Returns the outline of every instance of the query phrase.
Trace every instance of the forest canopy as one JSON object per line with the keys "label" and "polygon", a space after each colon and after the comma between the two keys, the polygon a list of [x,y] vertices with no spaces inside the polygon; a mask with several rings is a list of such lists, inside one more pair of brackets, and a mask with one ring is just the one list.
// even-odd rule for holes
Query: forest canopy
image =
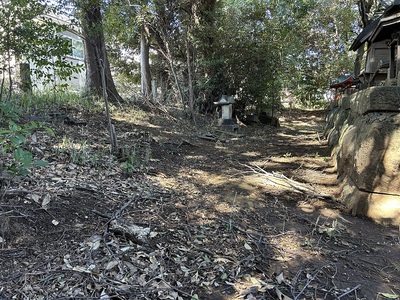
{"label": "forest canopy", "polygon": [[151,53],[150,78],[156,81],[163,97],[172,91],[181,102],[189,107],[206,111],[212,108],[211,104],[223,94],[234,95],[240,108],[258,111],[278,108],[283,95],[294,97],[306,105],[312,105],[322,100],[330,84],[339,74],[353,72],[354,54],[348,51],[350,44],[360,29],[358,25],[358,5],[353,1],[343,1],[303,0],[297,1],[255,0],[247,1],[241,0],[157,1],[138,1],[133,6],[131,1],[120,0],[111,2],[105,8],[105,30],[113,60],[120,71],[138,82],[139,66],[135,66],[132,56],[141,54],[141,41],[148,45]]}
{"label": "forest canopy", "polygon": [[[81,35],[85,39],[88,71],[88,92],[101,95],[101,65],[105,68],[107,87],[111,101],[124,101],[119,95],[141,97],[149,101],[172,102],[179,103],[190,113],[212,111],[212,103],[225,94],[234,96],[239,109],[255,112],[273,110],[279,107],[283,98],[291,98],[306,106],[314,106],[323,102],[330,83],[341,74],[351,73],[354,69],[355,53],[349,51],[350,45],[359,32],[393,1],[311,0],[279,1],[275,0],[149,0],[67,0],[55,2],[35,0],[36,4],[51,6],[59,14],[67,14],[82,30]],[[15,20],[26,17],[24,13],[29,9],[30,1],[10,0],[1,3],[11,3],[15,10]],[[23,29],[12,31],[18,51],[25,49],[17,45],[29,32]],[[0,32],[10,31],[5,18],[0,25]],[[47,43],[41,39],[35,45]],[[8,49],[3,46],[0,50],[4,53]]]}

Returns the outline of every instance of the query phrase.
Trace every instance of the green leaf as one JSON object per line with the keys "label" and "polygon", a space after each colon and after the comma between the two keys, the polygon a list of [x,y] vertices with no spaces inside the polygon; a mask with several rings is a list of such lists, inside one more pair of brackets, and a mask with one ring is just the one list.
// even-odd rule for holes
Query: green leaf
{"label": "green leaf", "polygon": [[27,142],[26,141],[26,138],[25,137],[22,133],[29,133],[29,132],[24,130],[22,131],[21,132],[21,133],[17,133],[15,136],[23,143]]}
{"label": "green leaf", "polygon": [[32,154],[30,152],[26,151],[24,151],[24,155],[22,161],[21,161],[23,165],[23,167],[27,169],[32,167],[32,162],[33,164],[32,158]]}
{"label": "green leaf", "polygon": [[53,137],[55,137],[55,133],[52,129],[48,127],[44,127],[44,128],[49,135]]}
{"label": "green leaf", "polygon": [[16,147],[21,143],[21,140],[16,137],[10,137],[9,140],[15,148]]}
{"label": "green leaf", "polygon": [[22,148],[17,148],[16,150],[15,148],[13,155],[15,160],[18,161],[22,160],[24,156],[25,153],[24,152]]}
{"label": "green leaf", "polygon": [[47,161],[39,160],[35,160],[34,163],[36,166],[40,166],[42,167],[49,166],[49,163]]}
{"label": "green leaf", "polygon": [[29,174],[29,171],[27,169],[21,168],[19,169],[18,169],[16,173],[19,175],[24,176]]}

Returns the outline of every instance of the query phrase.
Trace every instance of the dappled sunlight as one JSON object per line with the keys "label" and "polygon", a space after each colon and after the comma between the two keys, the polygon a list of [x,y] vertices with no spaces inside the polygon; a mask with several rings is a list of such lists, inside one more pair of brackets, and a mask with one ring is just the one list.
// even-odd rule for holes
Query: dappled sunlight
{"label": "dappled sunlight", "polygon": [[124,110],[125,111],[117,110],[112,112],[112,118],[117,121],[120,122],[124,122],[132,124],[140,124],[138,125],[144,124],[153,126],[155,125],[151,124],[147,113],[137,108],[133,108],[128,111]]}
{"label": "dappled sunlight", "polygon": [[222,185],[226,183],[229,179],[222,175],[200,170],[192,170],[192,172],[199,183],[209,185],[214,185],[214,186],[218,185]]}
{"label": "dappled sunlight", "polygon": [[371,194],[369,197],[369,205],[367,215],[372,218],[376,219],[379,222],[383,224],[391,224],[400,222],[400,195],[378,194]]}
{"label": "dappled sunlight", "polygon": [[[261,297],[275,299],[280,292],[289,296],[298,295],[302,291],[342,295],[347,287],[353,288],[361,272],[347,262],[351,260],[360,266],[363,262],[354,254],[369,251],[375,256],[381,257],[387,249],[395,251],[391,245],[382,243],[385,247],[370,249],[380,239],[381,229],[372,227],[375,236],[366,238],[363,229],[366,221],[344,214],[340,205],[331,198],[327,188],[334,184],[326,170],[329,166],[328,159],[320,154],[325,145],[320,145],[313,134],[304,138],[292,134],[276,137],[276,130],[265,130],[264,134],[254,138],[249,127],[247,135],[239,139],[224,138],[226,142],[210,141],[197,138],[194,130],[178,132],[171,124],[164,124],[159,128],[146,125],[150,118],[143,121],[116,121],[116,127],[122,148],[137,151],[138,158],[142,158],[141,154],[148,153],[147,160],[141,160],[141,165],[128,174],[121,171],[121,162],[116,157],[110,166],[103,165],[98,168],[75,166],[66,170],[66,163],[56,164],[58,181],[49,178],[43,184],[43,190],[58,188],[57,193],[49,204],[49,212],[67,225],[65,242],[60,248],[69,255],[56,262],[67,269],[76,268],[79,276],[92,282],[96,275],[90,268],[93,264],[112,281],[121,274],[117,287],[144,287],[152,292],[162,289],[166,296],[173,294],[192,295],[194,290],[203,299],[233,300],[239,297],[250,299]],[[89,120],[88,124],[102,129],[94,136],[86,129],[73,139],[58,140],[53,151],[92,151],[88,145],[101,145],[107,150],[107,128]],[[137,226],[149,234],[148,240],[139,242],[128,234],[113,230],[111,220]],[[67,242],[84,231],[86,236],[74,244]],[[332,283],[332,277],[348,278],[348,273],[353,277],[349,280]],[[389,276],[394,267],[392,263],[380,276]],[[32,179],[45,178],[39,171]],[[59,215],[60,209],[67,212],[68,218]],[[372,275],[374,284],[380,281],[377,275]],[[353,238],[363,238],[363,244]],[[76,129],[67,127],[71,132],[76,133]],[[66,187],[58,186],[65,181]],[[8,263],[7,268],[16,267]],[[388,210],[393,209],[388,203]]]}
{"label": "dappled sunlight", "polygon": [[241,155],[246,157],[255,158],[259,158],[261,155],[261,153],[259,152],[252,151],[248,151],[246,152],[242,152]]}
{"label": "dappled sunlight", "polygon": [[400,203],[398,197],[392,197],[392,198],[386,201],[384,202],[386,203],[381,204],[381,209],[384,211],[388,211],[399,210],[400,208]]}
{"label": "dappled sunlight", "polygon": [[186,155],[186,159],[194,161],[200,161],[206,159],[206,156],[204,155]]}

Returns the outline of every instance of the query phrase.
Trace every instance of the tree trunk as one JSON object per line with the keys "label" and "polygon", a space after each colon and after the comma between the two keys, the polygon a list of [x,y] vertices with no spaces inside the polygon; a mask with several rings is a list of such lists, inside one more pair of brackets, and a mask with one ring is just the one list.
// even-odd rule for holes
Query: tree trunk
{"label": "tree trunk", "polygon": [[105,49],[104,35],[102,25],[102,17],[100,5],[100,1],[87,0],[85,1],[79,1],[82,12],[82,27],[85,40],[85,59],[87,71],[86,72],[86,88],[88,94],[102,97],[102,91],[101,66],[104,64],[108,99],[112,102],[117,103],[123,101],[116,88],[111,73],[110,66]]}
{"label": "tree trunk", "polygon": [[20,63],[19,66],[19,72],[20,86],[21,90],[25,93],[29,93],[32,92],[32,86],[31,73],[30,64],[28,63]]}
{"label": "tree trunk", "polygon": [[[195,20],[195,25],[199,28],[202,33],[200,37],[201,41],[201,45],[196,50],[200,59],[206,62],[212,60],[214,51],[215,35],[214,28],[215,18],[215,12],[217,4],[217,0],[201,0],[198,6],[193,6],[193,13]],[[202,91],[202,100],[200,104],[200,109],[204,112],[209,112],[213,110],[215,106],[211,103],[221,94],[220,85],[218,79],[218,69],[219,67],[214,64],[206,63],[198,69],[202,69],[202,76],[205,81],[209,83],[209,87]]]}
{"label": "tree trunk", "polygon": [[193,85],[192,70],[191,58],[191,54],[187,29],[185,33],[186,51],[187,64],[188,78],[189,99],[189,112],[192,118],[194,117],[194,101],[195,101]]}
{"label": "tree trunk", "polygon": [[364,45],[361,46],[361,47],[357,49],[357,52],[354,65],[354,74],[355,76],[359,76],[361,72],[362,66],[363,57],[365,52],[364,47]]}
{"label": "tree trunk", "polygon": [[148,35],[146,31],[145,25],[141,25],[141,34],[140,53],[140,57],[141,79],[141,90],[143,97],[147,98],[151,98],[152,94],[151,83],[151,76],[149,58],[149,50],[150,48],[147,35]]}

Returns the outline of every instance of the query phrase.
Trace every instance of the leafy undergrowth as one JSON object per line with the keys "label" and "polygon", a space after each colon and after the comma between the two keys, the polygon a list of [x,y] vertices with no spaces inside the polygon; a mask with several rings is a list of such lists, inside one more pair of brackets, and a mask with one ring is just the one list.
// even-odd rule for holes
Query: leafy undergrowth
{"label": "leafy undergrowth", "polygon": [[48,161],[49,167],[36,169],[28,176],[8,182],[3,178],[3,196],[0,207],[0,299],[275,299],[397,299],[400,292],[399,229],[382,227],[367,220],[347,215],[340,204],[334,200],[335,176],[329,157],[329,150],[321,137],[323,113],[300,111],[285,116],[279,129],[266,126],[241,127],[241,137],[217,131],[210,120],[198,119],[195,127],[167,115],[135,116],[131,111],[113,114],[121,150],[119,157],[110,155],[106,122],[102,116],[69,109],[40,116],[56,133],[55,138],[39,132],[30,147],[36,158]]}

